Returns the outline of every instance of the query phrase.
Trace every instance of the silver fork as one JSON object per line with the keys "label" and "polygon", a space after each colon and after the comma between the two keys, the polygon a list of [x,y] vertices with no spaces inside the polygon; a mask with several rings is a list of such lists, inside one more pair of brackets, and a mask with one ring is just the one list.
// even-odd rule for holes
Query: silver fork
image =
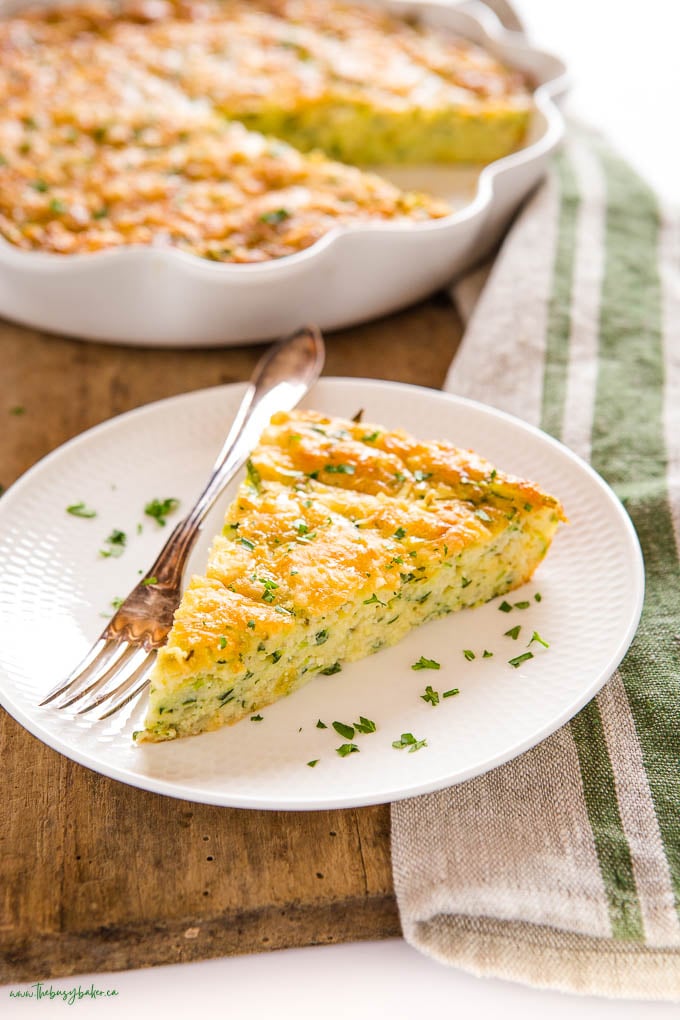
{"label": "silver fork", "polygon": [[63,709],[86,699],[78,714],[90,711],[111,700],[116,699],[99,718],[108,718],[138,696],[148,684],[148,674],[159,647],[164,644],[173,622],[173,615],[180,601],[183,574],[188,557],[208,512],[217,498],[246,461],[273,412],[293,409],[318,378],[324,363],[324,343],[320,332],[315,326],[307,326],[272,346],[257,364],[244,397],[206,485],[190,512],[175,528],[157,558],[144,577],[130,593],[82,661],[40,704]]}

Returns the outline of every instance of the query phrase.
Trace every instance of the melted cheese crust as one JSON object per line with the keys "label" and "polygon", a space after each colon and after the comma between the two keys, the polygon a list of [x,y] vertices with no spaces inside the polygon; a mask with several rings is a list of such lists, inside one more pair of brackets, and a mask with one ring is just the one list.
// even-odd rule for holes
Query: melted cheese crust
{"label": "melted cheese crust", "polygon": [[407,434],[305,411],[275,415],[250,460],[248,474],[226,516],[223,532],[213,542],[205,577],[193,577],[179,608],[166,646],[160,651],[152,679],[151,707],[142,739],[164,739],[233,722],[291,691],[316,673],[398,641],[413,626],[435,616],[485,601],[527,581],[547,550],[558,522],[565,519],[561,504],[531,482],[503,474],[475,454],[442,442],[420,442]]}

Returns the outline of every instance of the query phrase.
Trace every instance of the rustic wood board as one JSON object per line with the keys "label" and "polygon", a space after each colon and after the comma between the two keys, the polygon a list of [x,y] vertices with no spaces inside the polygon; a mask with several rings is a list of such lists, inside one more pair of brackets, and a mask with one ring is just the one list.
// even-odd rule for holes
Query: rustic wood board
{"label": "rustic wood board", "polygon": [[[400,931],[390,868],[389,806],[317,812],[263,812],[198,805],[138,790],[93,773],[44,746],[0,709],[0,755],[4,768],[0,816],[0,982],[32,981],[88,971],[110,971],[292,946],[396,936]],[[0,386],[0,483],[6,486],[48,451],[95,424],[144,403],[186,391],[247,378],[262,349],[249,347],[202,351],[148,350],[85,343],[42,334],[0,321],[0,348],[3,370]],[[400,314],[329,336],[325,374],[382,378],[440,388],[460,337],[460,324],[447,297],[440,295]]]}

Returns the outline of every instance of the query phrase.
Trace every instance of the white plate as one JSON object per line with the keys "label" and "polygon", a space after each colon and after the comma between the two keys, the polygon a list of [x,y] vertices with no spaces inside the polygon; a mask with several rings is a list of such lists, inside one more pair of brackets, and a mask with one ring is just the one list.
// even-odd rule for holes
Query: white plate
{"label": "white plate", "polygon": [[[443,286],[482,257],[496,243],[517,207],[545,173],[548,159],[563,135],[564,123],[555,101],[566,89],[565,66],[558,58],[533,48],[522,35],[507,32],[483,3],[468,2],[464,11],[443,0],[413,3],[408,0],[376,0],[397,11],[416,11],[424,23],[445,27],[487,48],[507,64],[528,71],[537,83],[530,131],[523,149],[482,169],[382,168],[399,186],[425,189],[451,201],[455,214],[439,220],[414,224],[365,224],[333,230],[305,251],[277,260],[251,265],[217,264],[174,249],[132,247],[72,256],[19,250],[0,238],[0,315],[43,330],[95,340],[134,344],[184,346],[232,345],[282,335],[297,327],[301,317],[327,330],[348,326],[407,306]],[[10,0],[1,7],[5,14],[20,9],[33,0]]]}
{"label": "white plate", "polygon": [[[165,531],[147,517],[141,536],[135,533],[147,500],[178,496],[186,509],[199,491],[225,434],[244,387],[231,385],[184,395],[120,416],[67,443],[29,471],[0,501],[0,633],[0,701],[12,715],[45,743],[94,770],[136,786],[190,800],[240,807],[283,809],[315,809],[380,803],[444,787],[488,770],[535,744],[565,722],[596,693],[624,655],[638,624],[643,592],[642,559],[633,527],[614,494],[588,466],[548,436],[494,409],[427,389],[367,380],[326,379],[320,382],[306,403],[328,413],[350,416],[363,407],[366,420],[406,428],[422,438],[440,437],[477,450],[505,469],[536,480],[564,501],[571,524],[560,528],[550,553],[530,584],[507,597],[511,603],[529,600],[530,609],[499,612],[499,601],[423,625],[395,647],[348,666],[335,676],[314,678],[304,689],[262,711],[263,722],[245,721],[217,732],[157,745],[134,746],[130,733],[141,726],[143,702],[103,723],[36,706],[43,696],[80,659],[101,629],[111,598],[126,594],[161,546]],[[330,726],[336,720],[353,723],[361,714],[377,722],[377,732],[355,738],[361,751],[341,759],[334,750],[344,741]],[[197,572],[204,566],[211,535],[218,530],[233,487],[208,521],[188,569]],[[114,526],[129,533],[128,546],[120,559],[102,559],[97,552]],[[534,629],[551,644],[548,650],[534,644],[535,657],[516,670],[507,661],[524,651]],[[406,731],[428,742],[417,754],[393,749],[391,743]],[[428,683],[441,692],[458,686],[460,693],[433,707],[419,698]],[[87,521],[66,514],[66,505],[82,500],[99,511],[99,517]],[[441,671],[410,669],[422,654],[441,662]],[[523,629],[515,642],[503,633],[518,623]],[[477,653],[474,662],[463,657],[465,648]],[[329,729],[315,727],[320,717]]]}

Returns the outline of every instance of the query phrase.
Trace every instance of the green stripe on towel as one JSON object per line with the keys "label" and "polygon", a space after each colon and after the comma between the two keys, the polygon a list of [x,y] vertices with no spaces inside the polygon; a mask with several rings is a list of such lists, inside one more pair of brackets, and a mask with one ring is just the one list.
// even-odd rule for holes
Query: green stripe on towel
{"label": "green stripe on towel", "polygon": [[680,911],[680,740],[677,717],[680,700],[680,643],[677,632],[680,615],[680,565],[674,536],[666,482],[667,462],[663,425],[664,358],[659,263],[659,215],[655,196],[627,164],[606,150],[600,155],[607,174],[609,192],[606,261],[600,322],[601,350],[592,464],[610,482],[630,513],[642,545],[646,570],[646,596],[641,625],[635,640],[620,669],[642,747],[647,774],[675,892],[676,909]]}

